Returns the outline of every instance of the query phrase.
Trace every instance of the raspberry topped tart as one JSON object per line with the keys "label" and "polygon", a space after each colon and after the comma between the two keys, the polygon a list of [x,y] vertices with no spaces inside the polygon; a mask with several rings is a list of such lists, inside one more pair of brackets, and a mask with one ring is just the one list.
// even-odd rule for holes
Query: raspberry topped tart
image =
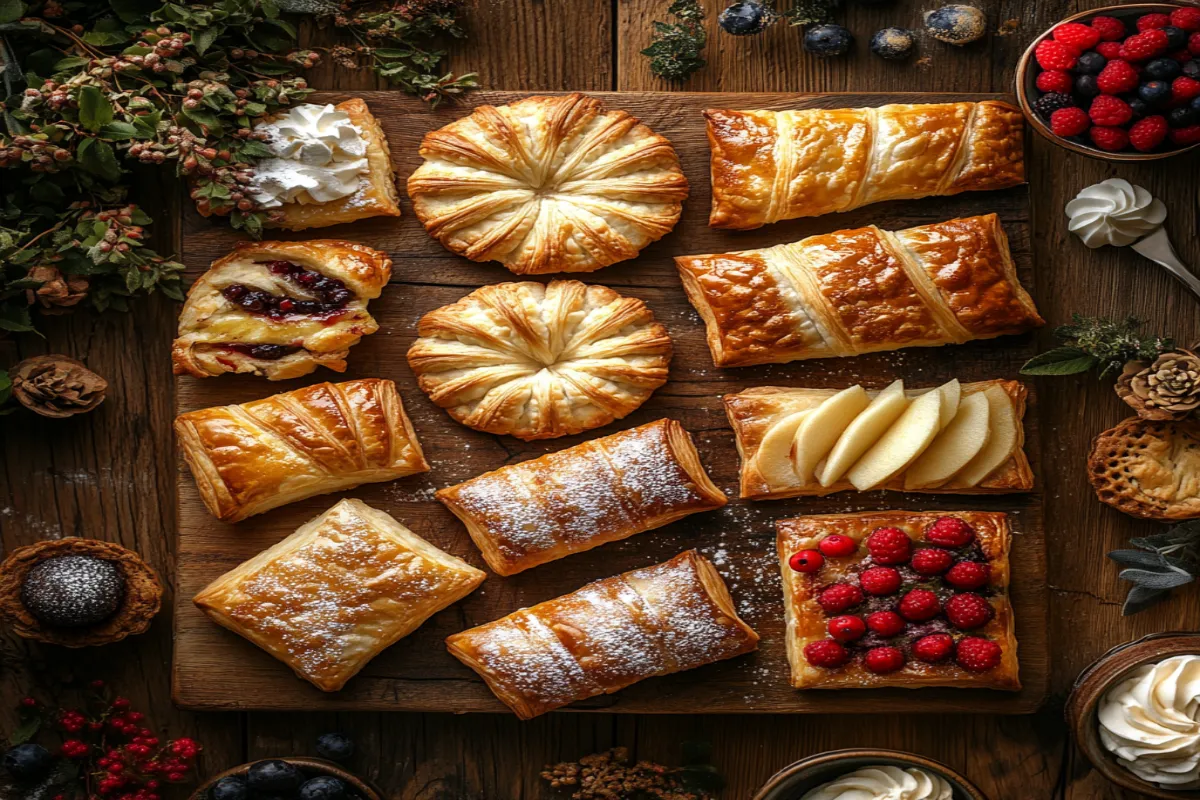
{"label": "raspberry topped tart", "polygon": [[817,515],[777,520],[777,545],[783,581],[791,682],[796,688],[962,687],[1020,690],[1013,610],[1008,594],[1010,531],[1005,513],[966,511],[952,513],[888,511],[871,513]]}

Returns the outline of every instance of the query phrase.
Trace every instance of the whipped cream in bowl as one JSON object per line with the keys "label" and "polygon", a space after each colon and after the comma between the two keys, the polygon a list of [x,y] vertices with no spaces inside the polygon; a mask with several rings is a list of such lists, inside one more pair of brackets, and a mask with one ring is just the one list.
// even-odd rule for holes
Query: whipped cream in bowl
{"label": "whipped cream in bowl", "polygon": [[300,104],[255,129],[268,133],[266,143],[273,155],[256,163],[250,187],[254,201],[262,208],[277,208],[287,203],[303,202],[326,203],[353,195],[359,191],[369,170],[366,140],[361,129],[354,125],[349,115],[332,105]]}
{"label": "whipped cream in bowl", "polygon": [[1106,245],[1119,246],[1130,245],[1161,227],[1167,216],[1166,206],[1144,188],[1119,178],[1111,178],[1083,189],[1064,209],[1070,220],[1068,229],[1079,236],[1087,247],[1096,248]]}
{"label": "whipped cream in bowl", "polygon": [[942,777],[917,767],[902,768],[897,766],[871,766],[861,768],[815,788],[803,795],[801,800],[953,800],[952,786]]}

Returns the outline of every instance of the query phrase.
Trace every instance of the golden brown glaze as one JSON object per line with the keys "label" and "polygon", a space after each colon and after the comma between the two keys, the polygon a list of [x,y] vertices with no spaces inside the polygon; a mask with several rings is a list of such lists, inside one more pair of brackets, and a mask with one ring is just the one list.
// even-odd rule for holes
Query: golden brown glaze
{"label": "golden brown glaze", "polygon": [[1200,518],[1200,424],[1193,418],[1178,420],[1148,420],[1133,416],[1095,438],[1088,463],[1091,483],[1101,501],[1132,516],[1163,521],[1174,521]]}
{"label": "golden brown glaze", "polygon": [[960,157],[961,162],[947,193],[986,190],[1021,184],[1025,181],[1023,132],[1025,122],[1020,110],[1004,102],[986,101],[976,104],[964,153]]}

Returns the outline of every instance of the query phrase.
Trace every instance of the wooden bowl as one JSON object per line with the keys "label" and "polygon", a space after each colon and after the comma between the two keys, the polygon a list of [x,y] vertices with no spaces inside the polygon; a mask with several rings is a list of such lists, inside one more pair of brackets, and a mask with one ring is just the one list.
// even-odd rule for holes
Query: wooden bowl
{"label": "wooden bowl", "polygon": [[1200,633],[1166,632],[1147,636],[1138,640],[1117,646],[1102,656],[1078,676],[1065,708],[1065,716],[1077,745],[1096,770],[1108,780],[1120,786],[1146,796],[1166,800],[1200,800],[1200,790],[1180,790],[1166,789],[1141,779],[1120,765],[1100,741],[1096,707],[1104,693],[1134,668],[1144,664],[1158,662],[1177,655],[1200,655]]}
{"label": "wooden bowl", "polygon": [[1187,0],[1179,3],[1148,3],[1117,5],[1088,10],[1063,19],[1034,39],[1021,57],[1016,72],[1016,91],[1020,107],[1030,124],[1039,134],[1058,145],[1074,152],[1110,162],[1141,162],[1159,160],[1195,150],[1200,147],[1200,143],[1157,152],[1144,153],[1131,151],[1113,153],[1059,137],[1052,132],[1047,123],[1033,110],[1033,103],[1038,95],[1035,83],[1038,69],[1034,56],[1035,47],[1050,35],[1054,27],[1069,22],[1086,22],[1096,16],[1111,16],[1125,21],[1130,18],[1153,12],[1168,13],[1185,5],[1199,5],[1200,0]]}
{"label": "wooden bowl", "polygon": [[986,796],[965,777],[944,764],[919,755],[894,750],[861,748],[837,750],[819,754],[798,761],[777,772],[753,796],[752,800],[798,800],[808,791],[857,769],[872,766],[896,766],[902,768],[918,767],[945,779],[953,787],[953,800],[987,800]]}
{"label": "wooden bowl", "polygon": [[[263,759],[258,760],[280,760],[292,764],[311,777],[327,775],[339,778],[343,781],[364,800],[384,800],[383,792],[379,788],[347,771],[335,763],[318,758],[292,757],[291,758]],[[190,795],[189,800],[207,800],[207,793],[215,783],[225,777],[238,776],[244,777],[255,761],[231,768],[211,778],[201,785]]]}

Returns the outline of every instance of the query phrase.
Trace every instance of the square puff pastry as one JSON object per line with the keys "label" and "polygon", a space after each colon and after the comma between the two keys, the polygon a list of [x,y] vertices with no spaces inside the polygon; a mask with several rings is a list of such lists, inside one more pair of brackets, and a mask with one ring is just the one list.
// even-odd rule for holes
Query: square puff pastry
{"label": "square puff pastry", "polygon": [[412,632],[434,614],[470,594],[486,577],[485,573],[423,540],[389,515],[358,500],[345,499],[301,527],[289,537],[214,581],[192,599],[195,604],[217,623],[249,640],[292,668],[297,675],[325,692],[337,691],[380,652]]}
{"label": "square puff pastry", "polygon": [[[988,688],[1015,691],[1020,689],[1014,615],[1008,592],[1010,577],[1009,555],[1011,536],[1006,514],[980,511],[942,512],[885,511],[881,512],[806,516],[776,521],[778,554],[783,583],[785,613],[787,624],[786,643],[793,687],[804,689],[886,688],[915,688],[941,686],[960,688]],[[880,675],[867,670],[858,658],[835,670],[811,666],[802,654],[806,644],[826,638],[829,617],[816,601],[820,591],[829,585],[854,576],[867,550],[860,542],[880,527],[897,527],[916,543],[922,542],[924,529],[939,517],[954,516],[968,523],[975,530],[975,543],[967,557],[989,564],[990,582],[978,592],[986,597],[994,612],[994,618],[983,627],[964,634],[988,638],[1001,646],[1001,664],[983,673],[970,672],[949,661],[931,666],[910,657],[901,671]],[[795,552],[816,548],[820,540],[834,533],[849,537],[860,543],[854,557],[829,559],[817,573],[801,573],[789,568],[788,559]],[[899,643],[892,641],[893,646],[903,646],[931,623],[910,623]],[[891,602],[880,597],[880,609],[867,605],[862,610],[881,610]],[[934,618],[939,633],[944,626],[957,638],[958,632]]]}
{"label": "square puff pastry", "polygon": [[208,408],[181,414],[174,424],[179,443],[206,507],[217,518],[231,523],[307,497],[353,488],[364,483],[392,480],[429,469],[395,386],[391,380],[363,379],[336,384],[322,383],[243,404]]}
{"label": "square puff pastry", "polygon": [[707,110],[705,114],[711,151],[712,193],[711,227],[749,229],[782,220],[845,211],[876,202],[1010,187],[1024,182],[1023,116],[1015,106],[997,101],[928,104],[894,104],[875,108],[766,111]]}

